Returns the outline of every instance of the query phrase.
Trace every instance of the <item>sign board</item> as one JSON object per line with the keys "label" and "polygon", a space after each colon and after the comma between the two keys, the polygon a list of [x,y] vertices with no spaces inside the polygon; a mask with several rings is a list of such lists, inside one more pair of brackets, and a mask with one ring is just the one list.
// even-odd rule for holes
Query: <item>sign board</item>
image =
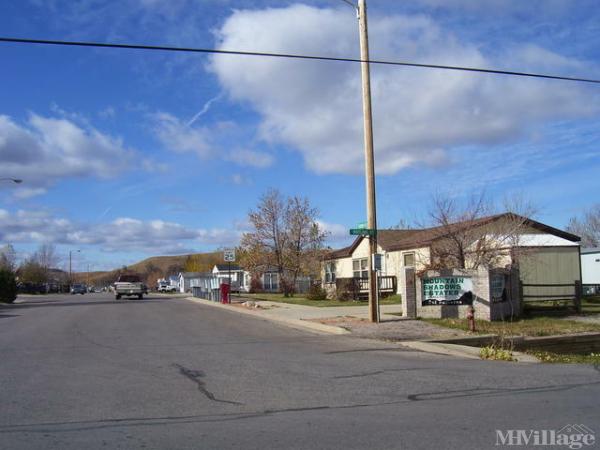
{"label": "sign board", "polygon": [[350,235],[369,236],[374,236],[376,235],[376,231],[375,229],[371,229],[365,228],[366,229],[359,228],[355,228],[357,229],[350,229]]}
{"label": "sign board", "polygon": [[223,252],[225,262],[235,262],[235,249],[225,249]]}
{"label": "sign board", "polygon": [[434,277],[422,279],[422,306],[435,305],[455,305],[472,304],[472,279],[468,277],[454,276],[456,277]]}
{"label": "sign board", "polygon": [[506,293],[505,289],[506,287],[506,278],[504,274],[500,273],[495,273],[490,276],[490,292],[491,302],[501,302],[506,301]]}
{"label": "sign board", "polygon": [[356,228],[359,229],[367,229],[368,227],[368,226],[367,222],[362,222],[358,223]]}
{"label": "sign board", "polygon": [[374,254],[373,257],[373,270],[377,271],[381,271],[382,269],[382,254]]}

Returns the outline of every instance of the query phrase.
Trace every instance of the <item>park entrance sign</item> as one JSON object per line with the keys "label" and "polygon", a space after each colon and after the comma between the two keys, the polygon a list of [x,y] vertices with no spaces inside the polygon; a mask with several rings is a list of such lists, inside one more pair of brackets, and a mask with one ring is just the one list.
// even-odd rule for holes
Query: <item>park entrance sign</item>
{"label": "park entrance sign", "polygon": [[471,277],[461,276],[455,276],[451,277],[438,277],[422,278],[422,285],[423,292],[422,301],[422,306],[433,305],[455,305],[472,304],[472,293],[473,285]]}

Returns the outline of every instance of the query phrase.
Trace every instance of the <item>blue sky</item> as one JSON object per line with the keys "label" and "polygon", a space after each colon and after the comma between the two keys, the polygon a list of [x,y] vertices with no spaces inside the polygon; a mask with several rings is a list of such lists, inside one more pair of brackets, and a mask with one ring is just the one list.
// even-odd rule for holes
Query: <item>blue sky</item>
{"label": "blue sky", "polygon": [[[23,257],[44,242],[55,243],[61,255],[78,248],[76,270],[113,268],[153,255],[205,251],[236,244],[247,227],[246,216],[269,186],[287,195],[305,195],[321,212],[322,223],[331,233],[329,245],[338,246],[348,242],[347,229],[365,219],[360,71],[357,64],[206,55],[4,44],[0,44],[0,177],[24,178],[20,186],[0,181],[0,244],[11,243]],[[564,229],[569,218],[598,202],[598,175],[600,167],[600,87],[595,85],[374,65],[372,74],[379,227],[388,227],[425,216],[434,192],[462,199],[483,190],[494,200],[518,194],[537,205],[541,221]],[[357,21],[351,8],[340,0],[304,1],[184,0],[58,1],[32,0],[0,3],[0,35],[14,37],[132,43],[350,57],[358,57]],[[539,72],[600,79],[600,12],[595,1],[419,0],[411,2],[369,0],[371,58]]]}

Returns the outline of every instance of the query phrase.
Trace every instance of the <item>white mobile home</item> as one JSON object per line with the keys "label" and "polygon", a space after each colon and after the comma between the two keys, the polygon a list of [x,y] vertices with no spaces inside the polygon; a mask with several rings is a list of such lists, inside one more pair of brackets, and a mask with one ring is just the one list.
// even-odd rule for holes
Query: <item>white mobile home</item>
{"label": "white mobile home", "polygon": [[582,283],[586,292],[592,294],[600,293],[600,248],[590,248],[586,249],[581,249]]}
{"label": "white mobile home", "polygon": [[[403,274],[405,268],[413,268],[418,272],[449,263],[440,259],[440,249],[451,239],[453,233],[475,230],[479,241],[485,239],[489,242],[498,242],[496,255],[493,261],[486,261],[490,266],[502,268],[509,267],[518,261],[521,281],[525,283],[538,284],[573,283],[581,279],[579,252],[579,237],[541,223],[512,214],[506,213],[470,221],[457,223],[444,227],[435,227],[423,229],[377,230],[377,253],[381,254],[380,293],[403,293]],[[358,237],[351,246],[330,253],[323,261],[322,276],[323,286],[330,296],[339,295],[340,288],[350,285],[361,295],[368,293],[368,273],[367,260],[369,249],[368,238]],[[511,227],[501,225],[518,220],[520,224],[514,240],[499,235]],[[478,241],[473,241],[465,251],[466,263],[472,263]]]}

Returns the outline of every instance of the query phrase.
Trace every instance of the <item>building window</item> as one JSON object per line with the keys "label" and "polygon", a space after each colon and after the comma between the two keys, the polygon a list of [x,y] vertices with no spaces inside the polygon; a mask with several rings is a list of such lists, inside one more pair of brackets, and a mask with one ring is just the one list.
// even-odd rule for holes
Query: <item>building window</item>
{"label": "building window", "polygon": [[325,265],[325,283],[335,283],[336,279],[336,275],[335,271],[336,267],[336,263],[334,262],[327,262]]}
{"label": "building window", "polygon": [[414,267],[415,257],[414,253],[406,253],[403,256],[404,267]]}
{"label": "building window", "polygon": [[368,276],[368,260],[367,258],[364,258],[360,259],[356,259],[352,261],[353,263],[353,277],[356,278],[367,278]]}
{"label": "building window", "polygon": [[269,291],[275,291],[275,292],[279,290],[278,275],[278,273],[265,273],[263,276],[263,281],[264,279],[263,286],[264,290]]}

